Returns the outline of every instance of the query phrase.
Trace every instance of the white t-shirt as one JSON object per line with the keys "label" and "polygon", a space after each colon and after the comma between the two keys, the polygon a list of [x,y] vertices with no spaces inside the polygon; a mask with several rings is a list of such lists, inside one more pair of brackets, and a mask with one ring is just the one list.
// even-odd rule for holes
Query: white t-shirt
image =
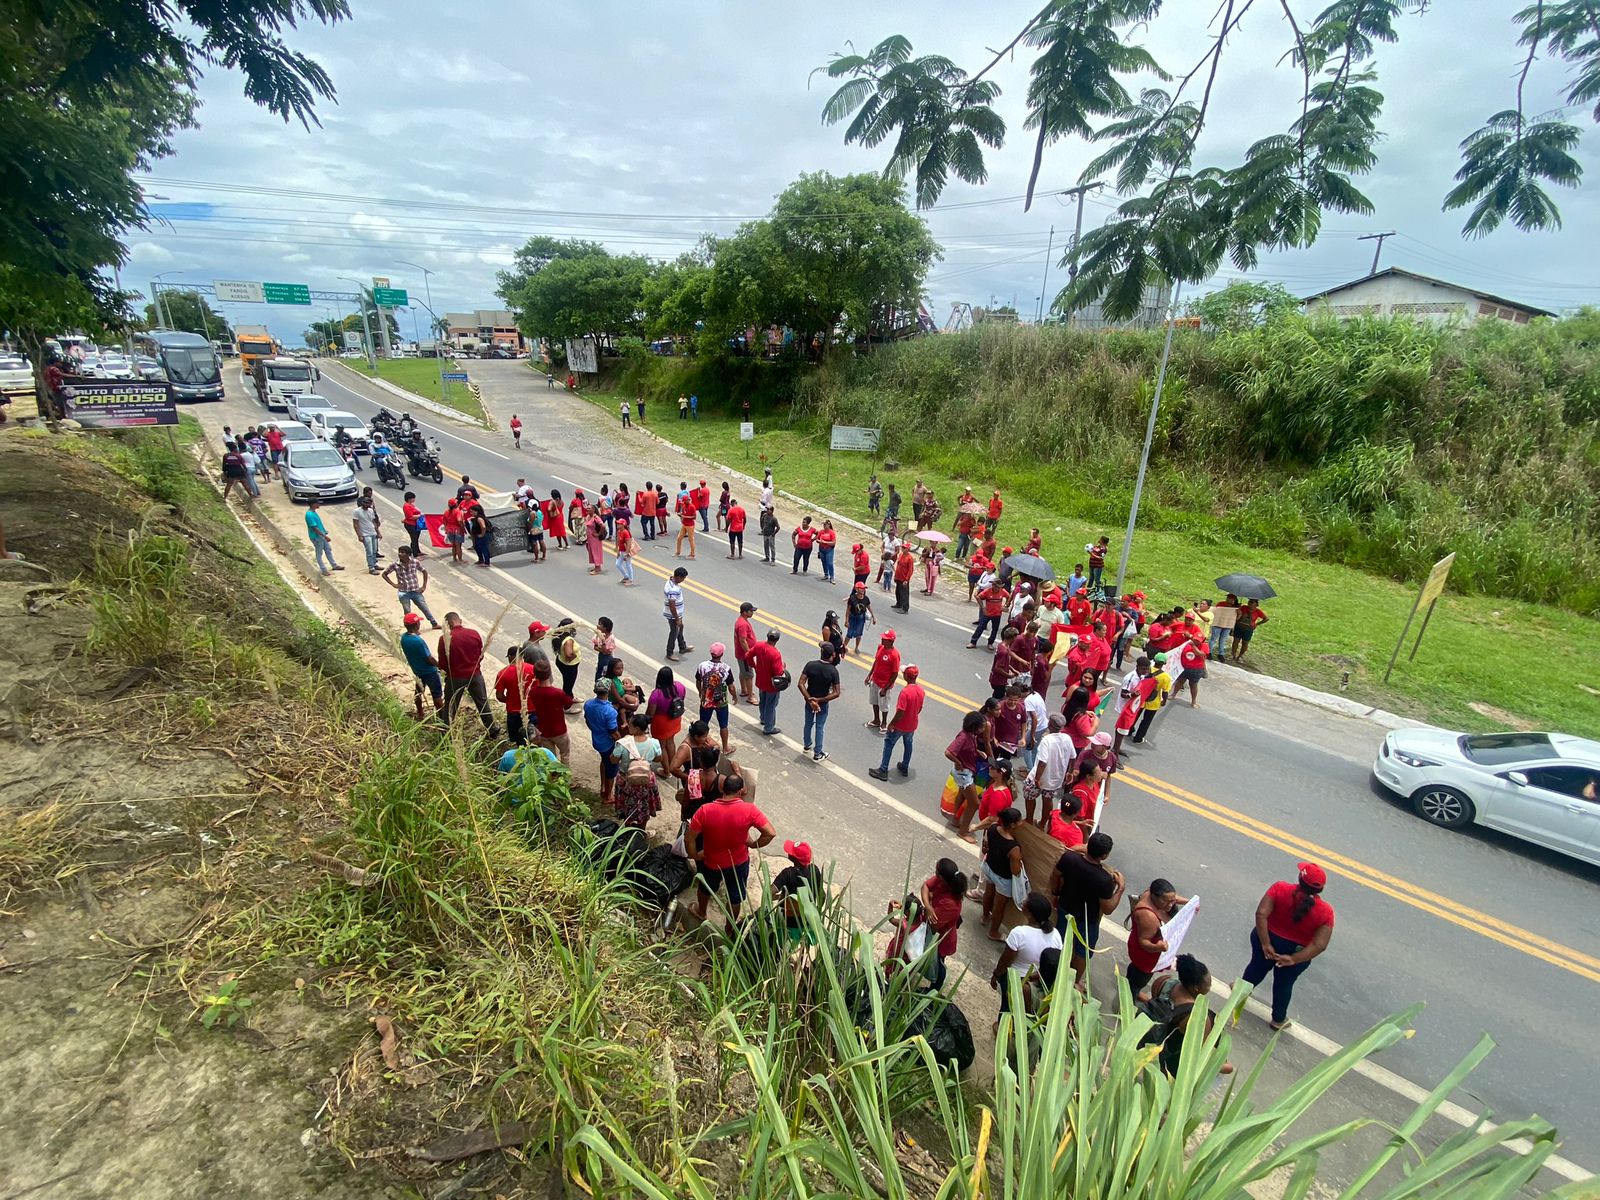
{"label": "white t-shirt", "polygon": [[760,495],[760,507],[764,509],[771,509],[773,506],[773,489],[770,484],[762,488]]}
{"label": "white t-shirt", "polygon": [[1038,965],[1045,950],[1062,948],[1063,942],[1061,934],[1053,928],[1047,931],[1034,926],[1018,925],[1006,937],[1006,946],[1017,953],[1009,968],[1019,973],[1024,973]]}
{"label": "white t-shirt", "polygon": [[1039,786],[1046,791],[1059,791],[1065,783],[1066,776],[1075,756],[1075,751],[1070,736],[1063,732],[1046,733],[1039,744],[1037,764],[1044,767]]}
{"label": "white t-shirt", "polygon": [[669,619],[681,619],[684,611],[684,600],[682,587],[674,581],[669,579],[664,586],[664,602],[663,615]]}
{"label": "white t-shirt", "polygon": [[1036,743],[1044,737],[1048,729],[1048,710],[1044,699],[1036,692],[1030,691],[1024,701],[1025,709],[1029,719],[1027,729],[1031,731]]}

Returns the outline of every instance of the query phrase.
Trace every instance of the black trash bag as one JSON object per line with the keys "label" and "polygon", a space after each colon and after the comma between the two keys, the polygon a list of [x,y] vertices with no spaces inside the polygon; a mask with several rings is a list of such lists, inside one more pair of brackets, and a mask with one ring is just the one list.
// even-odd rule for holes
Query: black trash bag
{"label": "black trash bag", "polygon": [[625,869],[644,855],[649,848],[648,837],[644,831],[633,827],[623,827],[613,820],[601,819],[590,823],[588,827],[595,840],[588,850],[589,861],[607,878],[616,878]]}
{"label": "black trash bag", "polygon": [[936,1059],[943,1064],[954,1060],[959,1072],[964,1072],[971,1067],[977,1055],[969,1023],[961,1009],[952,1001],[944,1005],[926,1035],[926,1039]]}
{"label": "black trash bag", "polygon": [[651,849],[627,868],[624,881],[632,893],[646,904],[661,910],[668,908],[674,899],[693,882],[694,868],[688,860],[673,852],[670,846],[659,846]]}

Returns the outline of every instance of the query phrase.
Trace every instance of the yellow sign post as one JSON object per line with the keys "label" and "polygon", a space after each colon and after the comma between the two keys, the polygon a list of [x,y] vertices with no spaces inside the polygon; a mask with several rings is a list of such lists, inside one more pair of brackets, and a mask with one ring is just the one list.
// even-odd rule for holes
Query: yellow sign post
{"label": "yellow sign post", "polygon": [[1408,661],[1413,661],[1422,640],[1438,598],[1442,594],[1456,555],[1452,552],[1434,564],[1428,577],[1420,589],[1386,669],[1384,683],[1388,682],[1402,646],[1418,610],[1425,604],[1427,609],[1416,640],[1408,657]]}

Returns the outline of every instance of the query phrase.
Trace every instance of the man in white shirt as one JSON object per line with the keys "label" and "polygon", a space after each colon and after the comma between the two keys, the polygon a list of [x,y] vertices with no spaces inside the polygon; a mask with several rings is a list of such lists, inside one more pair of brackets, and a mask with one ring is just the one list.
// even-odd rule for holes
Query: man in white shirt
{"label": "man in white shirt", "polygon": [[1048,730],[1049,714],[1045,700],[1039,693],[1030,690],[1025,699],[1025,725],[1021,754],[1027,771],[1033,771],[1037,759],[1038,747]]}
{"label": "man in white shirt", "polygon": [[1070,736],[1064,732],[1066,718],[1059,712],[1051,712],[1048,717],[1048,731],[1038,744],[1036,762],[1031,775],[1024,782],[1025,819],[1032,823],[1035,819],[1035,804],[1040,803],[1041,827],[1047,828],[1051,814],[1057,807],[1075,756],[1075,750]]}
{"label": "man in white shirt", "polygon": [[535,501],[535,490],[527,484],[525,478],[519,477],[516,482],[516,487],[513,494],[515,503],[520,507],[526,507]]}
{"label": "man in white shirt", "polygon": [[378,557],[380,529],[380,521],[373,502],[369,497],[361,497],[353,514],[353,528],[366,553],[369,574],[376,575],[380,573],[377,563]]}
{"label": "man in white shirt", "polygon": [[684,594],[682,585],[689,573],[687,567],[678,567],[664,586],[664,607],[663,614],[668,624],[668,637],[665,657],[669,661],[677,661],[680,654],[687,653],[694,648],[685,641],[683,620],[684,606]]}

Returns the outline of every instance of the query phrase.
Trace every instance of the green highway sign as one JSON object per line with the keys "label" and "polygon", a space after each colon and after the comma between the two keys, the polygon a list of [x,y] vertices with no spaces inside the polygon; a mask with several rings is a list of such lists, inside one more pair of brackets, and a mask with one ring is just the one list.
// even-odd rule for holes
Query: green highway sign
{"label": "green highway sign", "polygon": [[409,306],[408,294],[406,289],[378,286],[373,289],[374,302],[378,307],[392,308]]}
{"label": "green highway sign", "polygon": [[302,284],[265,282],[261,286],[266,303],[305,305],[309,306],[311,302],[309,286]]}

